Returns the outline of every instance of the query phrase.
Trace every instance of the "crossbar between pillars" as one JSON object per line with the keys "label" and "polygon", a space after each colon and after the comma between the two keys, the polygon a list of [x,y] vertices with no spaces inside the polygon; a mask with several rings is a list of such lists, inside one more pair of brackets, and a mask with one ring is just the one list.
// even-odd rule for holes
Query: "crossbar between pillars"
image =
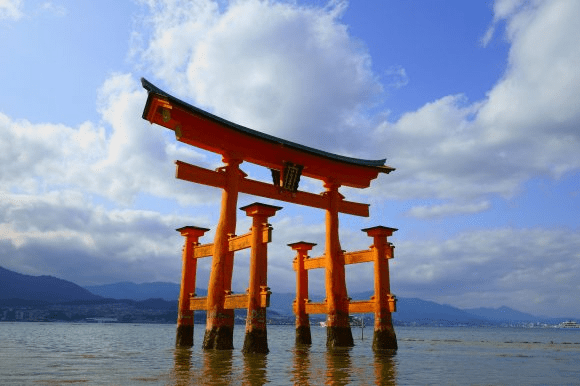
{"label": "crossbar between pillars", "polygon": [[185,347],[189,347],[193,346],[194,321],[193,316],[193,312],[190,306],[190,295],[195,291],[197,264],[197,260],[192,258],[194,248],[198,243],[199,238],[205,234],[209,229],[191,226],[187,226],[177,229],[185,239],[182,256],[182,275],[179,300],[176,339],[176,346]]}
{"label": "crossbar between pillars", "polygon": [[[398,229],[380,226],[363,229],[374,240],[369,250],[344,253],[344,264],[354,264],[368,262],[374,262],[374,294],[370,300],[351,301],[348,297],[346,301],[348,313],[374,313],[375,319],[373,345],[373,350],[392,349],[398,349],[396,336],[392,322],[392,312],[396,312],[396,297],[390,292],[390,278],[388,260],[394,258],[394,246],[386,239]],[[311,344],[311,339],[309,319],[309,314],[330,314],[333,310],[327,299],[323,302],[312,303],[308,298],[308,269],[327,268],[327,256],[311,258],[307,254],[316,244],[302,241],[288,245],[298,253],[293,262],[293,267],[296,272],[296,298],[294,302],[294,312],[296,316],[296,344]]]}
{"label": "crossbar between pillars", "polygon": [[[266,307],[268,307],[271,293],[267,284],[267,243],[271,242],[272,228],[267,219],[274,215],[281,207],[258,203],[254,203],[239,209],[246,211],[246,215],[253,218],[251,232],[241,236],[229,235],[228,241],[228,252],[233,254],[235,251],[250,248],[250,268],[249,287],[246,294],[233,295],[230,289],[225,289],[217,308],[231,312],[235,309],[244,308],[248,310],[246,329],[246,336],[243,351],[249,353],[268,353],[266,325]],[[196,309],[209,311],[212,307],[212,301],[220,298],[211,293],[216,287],[209,286],[207,297],[199,297],[194,293],[196,277],[197,259],[204,256],[196,255],[195,251],[210,249],[216,250],[215,243],[211,244],[199,245],[199,238],[210,229],[189,226],[177,229],[184,237],[182,277],[179,304],[179,311],[176,344],[180,346],[193,346],[193,313]],[[233,324],[231,334],[222,335],[220,340],[211,349],[224,349],[233,348],[233,341],[228,340],[229,336],[233,336]],[[222,270],[222,276],[216,276],[223,281],[231,283],[233,270]],[[208,311],[208,321],[213,317]],[[204,349],[206,343],[207,339],[204,339]]]}

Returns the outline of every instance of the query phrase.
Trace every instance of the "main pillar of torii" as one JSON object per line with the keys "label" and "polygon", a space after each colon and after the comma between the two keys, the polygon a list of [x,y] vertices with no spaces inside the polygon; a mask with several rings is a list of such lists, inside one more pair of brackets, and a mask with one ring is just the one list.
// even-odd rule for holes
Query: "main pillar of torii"
{"label": "main pillar of torii", "polygon": [[[231,272],[234,260],[227,253],[225,236],[235,232],[235,209],[239,192],[321,209],[325,211],[327,228],[326,237],[327,287],[327,299],[330,311],[328,315],[327,343],[329,347],[352,346],[352,335],[350,330],[344,264],[338,234],[338,214],[342,213],[365,217],[369,217],[369,205],[345,200],[338,190],[342,186],[357,188],[367,188],[380,173],[388,174],[395,169],[385,165],[385,160],[367,160],[341,156],[305,146],[256,131],[223,119],[191,105],[161,90],[143,78],[142,85],[149,92],[142,117],[148,121],[173,130],[178,141],[221,155],[225,166],[214,171],[177,161],[176,178],[223,189],[222,210],[214,244],[214,256],[210,278],[210,287],[231,291]],[[210,297],[208,293],[208,304],[216,304],[215,311],[208,311],[206,332],[203,346],[207,349],[230,349],[232,344],[233,319],[228,310],[223,312],[224,295],[215,289]],[[238,167],[244,161],[269,168],[272,173],[272,184],[249,179]],[[324,182],[325,192],[319,195],[297,190],[301,175]],[[212,277],[226,277],[224,281],[216,284],[212,281]],[[223,275],[216,274],[223,269]]]}

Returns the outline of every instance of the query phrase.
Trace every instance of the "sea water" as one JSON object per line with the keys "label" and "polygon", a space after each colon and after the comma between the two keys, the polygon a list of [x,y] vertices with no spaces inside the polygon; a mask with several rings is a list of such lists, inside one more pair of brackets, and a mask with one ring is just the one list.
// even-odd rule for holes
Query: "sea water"
{"label": "sea water", "polygon": [[326,333],[324,328],[312,326],[313,345],[297,348],[294,343],[295,333],[293,326],[268,326],[269,355],[245,355],[240,352],[244,337],[244,326],[235,325],[234,350],[205,352],[201,347],[205,325],[195,325],[195,341],[192,349],[174,348],[175,325],[135,324],[8,323],[3,322],[0,326],[0,385],[56,385],[69,384],[102,385],[344,385],[580,385],[580,331],[549,328],[493,328],[395,327],[400,348],[395,352],[374,353],[371,348],[373,328],[353,328],[355,347],[328,351],[325,346]]}

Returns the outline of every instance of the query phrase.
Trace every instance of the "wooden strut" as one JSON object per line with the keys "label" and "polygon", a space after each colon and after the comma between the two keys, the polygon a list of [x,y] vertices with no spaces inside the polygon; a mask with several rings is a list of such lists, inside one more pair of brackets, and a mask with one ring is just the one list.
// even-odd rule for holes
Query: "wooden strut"
{"label": "wooden strut", "polygon": [[[396,311],[396,297],[390,291],[388,260],[394,258],[394,246],[386,240],[398,229],[379,226],[371,228],[363,229],[373,240],[373,245],[367,250],[343,253],[344,264],[355,264],[367,262],[374,262],[374,295],[368,300],[351,301],[348,297],[346,301],[348,314],[353,313],[374,313],[375,319],[373,346],[373,350],[392,349],[397,349],[396,335],[393,327],[391,314]],[[310,344],[310,326],[308,320],[310,314],[328,314],[333,310],[327,299],[323,302],[311,302],[308,298],[308,270],[312,269],[327,268],[328,260],[328,255],[311,258],[306,254],[315,244],[302,241],[288,245],[298,252],[293,264],[293,268],[297,273],[297,295],[293,305],[296,316],[297,343]]]}
{"label": "wooden strut", "polygon": [[192,258],[194,248],[198,243],[199,237],[203,236],[209,229],[190,226],[186,226],[176,230],[185,238],[182,257],[182,275],[179,299],[176,338],[176,346],[183,347],[189,347],[193,346],[194,321],[193,316],[193,312],[190,306],[190,294],[194,292],[196,283],[197,260]]}
{"label": "wooden strut", "polygon": [[[202,228],[189,227],[183,252],[182,287],[180,297],[177,344],[188,346],[190,341],[189,334],[193,335],[192,310],[207,310],[207,320],[203,349],[233,349],[234,308],[248,308],[244,352],[267,352],[265,321],[265,311],[269,298],[269,292],[266,282],[266,244],[271,238],[271,229],[266,220],[281,208],[258,204],[242,208],[253,218],[252,233],[236,237],[236,209],[239,192],[326,210],[326,247],[324,256],[316,259],[307,259],[307,252],[314,244],[290,244],[297,252],[297,335],[297,343],[311,340],[307,314],[320,312],[327,314],[327,346],[331,348],[353,346],[353,341],[349,321],[349,312],[364,312],[374,306],[376,319],[382,321],[375,325],[375,333],[389,329],[391,305],[395,304],[389,288],[388,265],[381,257],[389,247],[383,231],[373,231],[368,235],[375,238],[374,250],[344,254],[340,247],[338,213],[369,217],[369,205],[345,200],[338,190],[342,186],[365,189],[381,173],[387,174],[395,169],[385,165],[385,160],[367,160],[341,156],[305,146],[244,127],[204,111],[174,97],[142,79],[143,87],[149,92],[142,116],[145,120],[173,130],[177,141],[222,155],[224,166],[214,171],[176,160],[176,178],[222,189],[221,211],[213,244],[198,245],[198,240]],[[375,261],[375,300],[368,302],[350,302],[346,291],[345,264],[371,261]],[[250,287],[247,294],[232,295],[231,290],[234,252],[251,247]],[[326,304],[307,303],[308,285],[308,269],[326,267]],[[207,298],[186,295],[195,288],[196,258],[213,256]],[[238,167],[244,161],[271,169],[274,185],[250,179]],[[297,190],[301,175],[324,182],[325,191],[319,195]]]}
{"label": "wooden strut", "polygon": [[294,261],[293,265],[296,272],[296,298],[294,302],[294,310],[296,317],[296,344],[312,344],[309,317],[306,308],[308,301],[308,272],[305,266],[308,256],[308,251],[312,249],[316,244],[301,241],[293,244],[288,244],[292,249],[297,251],[297,255]]}
{"label": "wooden strut", "polygon": [[[230,235],[228,242],[228,253],[233,253],[240,250],[251,248],[250,261],[250,272],[249,287],[246,294],[232,294],[230,290],[225,290],[222,303],[217,305],[223,312],[246,308],[248,311],[246,329],[246,338],[244,343],[243,352],[252,353],[268,353],[266,325],[266,309],[269,305],[271,293],[267,284],[267,245],[272,239],[272,228],[268,223],[268,218],[274,215],[281,207],[273,206],[259,203],[255,203],[239,209],[244,210],[248,216],[253,218],[252,232],[239,236]],[[199,297],[194,293],[197,259],[213,255],[206,254],[208,250],[215,250],[215,243],[200,245],[197,240],[203,233],[197,231],[195,239],[186,237],[184,249],[184,265],[180,303],[180,310],[187,306],[187,321],[191,321],[191,330],[190,339],[179,345],[184,346],[193,346],[193,311],[198,310],[204,310],[209,311],[212,307],[211,300],[211,289],[206,297]],[[216,346],[211,349],[227,349],[232,343],[222,335],[221,340],[215,339]],[[191,229],[208,231],[204,228],[186,227],[179,229],[184,236],[192,233]],[[221,282],[227,282],[227,278],[223,276]],[[232,272],[224,270],[224,276]],[[217,330],[216,336],[225,329]],[[178,332],[181,331],[178,324]],[[231,284],[231,275],[229,281]]]}
{"label": "wooden strut", "polygon": [[[268,218],[274,215],[281,207],[255,203],[241,208],[246,211],[247,215],[253,218],[251,234],[250,276],[249,281],[247,311],[245,340],[242,351],[245,353],[269,353],[267,340],[266,317],[266,308],[269,304],[269,298],[270,292],[267,283],[267,245],[263,240],[263,235],[265,230],[270,228],[268,222]],[[262,302],[265,296],[267,302]]]}
{"label": "wooden strut", "polygon": [[229,238],[236,233],[236,208],[239,189],[239,177],[240,173],[239,164],[243,161],[232,156],[224,156],[222,161],[226,164],[223,169],[226,178],[222,193],[221,210],[213,245],[212,264],[208,286],[206,330],[203,345],[203,349],[233,349],[234,311],[225,308],[225,295],[231,293],[231,285],[234,254],[229,249]]}
{"label": "wooden strut", "polygon": [[354,345],[350,324],[348,308],[348,296],[346,286],[345,270],[339,238],[338,208],[338,204],[341,198],[338,191],[339,185],[332,181],[328,181],[323,185],[326,189],[325,195],[328,197],[329,203],[326,213],[326,227],[325,276],[327,307],[327,339],[326,344],[328,348],[346,347],[350,347]]}
{"label": "wooden strut", "polygon": [[[263,197],[321,209],[327,209],[329,204],[326,196],[299,191],[295,192],[286,191],[277,186],[245,178],[245,175],[241,175],[238,187],[240,193],[244,193]],[[226,183],[226,176],[224,171],[213,171],[180,161],[176,161],[176,178],[191,182],[198,183],[223,189]],[[369,205],[355,202],[347,201],[340,198],[337,204],[339,213],[342,213],[365,217],[369,217]]]}

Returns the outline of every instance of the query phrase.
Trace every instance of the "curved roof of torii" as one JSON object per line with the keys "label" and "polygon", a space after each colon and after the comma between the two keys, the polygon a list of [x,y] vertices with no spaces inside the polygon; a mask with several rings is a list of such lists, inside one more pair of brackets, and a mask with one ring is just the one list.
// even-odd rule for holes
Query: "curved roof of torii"
{"label": "curved roof of torii", "polygon": [[[286,140],[248,128],[219,117],[185,102],[169,94],[142,78],[142,85],[148,92],[148,98],[142,115],[144,119],[176,131],[177,140],[200,148],[224,155],[233,153],[246,161],[281,171],[286,161],[304,166],[302,175],[326,181],[332,180],[342,185],[364,188],[369,186],[371,180],[377,177],[378,173],[389,173],[395,169],[385,165],[386,159],[370,160],[348,157],[327,152]],[[163,110],[168,111],[168,115],[163,116]]]}

